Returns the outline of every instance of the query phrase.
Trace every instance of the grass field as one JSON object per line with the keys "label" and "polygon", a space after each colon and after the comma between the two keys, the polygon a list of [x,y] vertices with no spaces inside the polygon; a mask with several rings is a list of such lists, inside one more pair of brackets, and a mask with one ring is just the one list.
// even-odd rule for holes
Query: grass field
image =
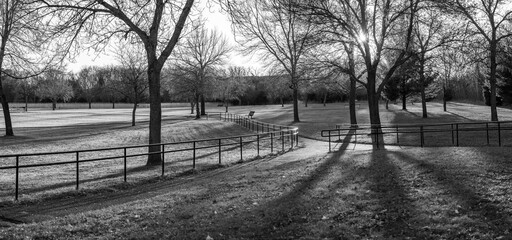
{"label": "grass field", "polygon": [[[49,199],[35,205],[31,202],[18,204],[6,203],[0,210],[0,216],[4,226],[0,231],[0,238],[13,239],[156,239],[205,239],[209,236],[214,239],[512,239],[511,151],[509,147],[492,147],[480,146],[423,148],[396,146],[381,150],[353,147],[348,138],[337,144],[335,153],[327,153],[326,142],[303,139],[300,148],[286,154],[179,177],[166,177],[102,191]],[[32,149],[83,147],[111,144],[128,144],[134,141],[145,141],[143,124],[136,128],[122,127],[124,123],[98,124],[103,121],[99,117],[97,122],[89,122],[89,126],[101,125],[96,130],[80,131],[80,127],[49,136],[48,128],[60,129],[66,126],[41,126],[39,134],[32,136],[29,126],[19,126],[20,137],[2,138],[2,151],[36,151]],[[457,103],[449,103],[449,112],[443,113],[439,103],[429,103],[430,118],[421,120],[419,105],[409,106],[409,111],[401,111],[397,105],[382,111],[383,123],[427,123],[481,121],[488,121],[488,107]],[[318,130],[332,128],[337,123],[348,123],[348,106],[341,104],[330,104],[326,106],[312,104],[307,108],[301,107],[301,122],[297,124],[303,137],[318,138]],[[236,133],[238,126],[213,120],[189,121],[187,109],[168,111],[165,133],[188,127],[198,132],[178,139],[192,138],[209,134],[218,135],[228,130]],[[251,106],[247,107],[230,107],[231,112],[246,115],[249,110],[255,110],[255,120],[286,125],[291,124],[291,106]],[[358,110],[359,124],[367,123],[367,110],[362,104]],[[512,120],[512,111],[499,108],[500,120]],[[27,118],[27,125],[32,122],[28,116],[19,114]],[[180,136],[175,132],[164,136]],[[12,224],[17,221],[34,223]]]}

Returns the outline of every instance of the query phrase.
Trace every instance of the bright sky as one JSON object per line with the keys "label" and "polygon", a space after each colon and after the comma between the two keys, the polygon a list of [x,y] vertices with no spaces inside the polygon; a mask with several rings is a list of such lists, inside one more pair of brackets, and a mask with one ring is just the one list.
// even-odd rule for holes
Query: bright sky
{"label": "bright sky", "polygon": [[[67,68],[69,71],[78,72],[82,68],[86,66],[101,66],[115,64],[116,62],[115,58],[109,55],[108,50],[104,53],[97,53],[93,51],[85,51],[77,57],[73,63],[69,63]],[[207,28],[216,28],[220,30],[235,47],[236,45],[233,34],[231,30],[231,24],[226,16],[221,13],[218,9],[212,9],[207,7],[205,0],[202,0],[198,3],[204,8],[203,13],[203,17],[207,19]],[[227,65],[249,67],[259,69],[262,67],[258,62],[257,57],[245,56],[242,55],[238,52],[233,52],[229,58]]]}

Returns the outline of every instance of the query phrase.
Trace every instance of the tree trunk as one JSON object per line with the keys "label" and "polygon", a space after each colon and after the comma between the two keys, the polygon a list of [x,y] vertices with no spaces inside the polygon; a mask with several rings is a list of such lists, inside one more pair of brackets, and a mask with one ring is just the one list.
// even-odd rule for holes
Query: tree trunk
{"label": "tree trunk", "polygon": [[115,101],[112,101],[112,109],[115,109]]}
{"label": "tree trunk", "polygon": [[195,98],[196,112],[196,119],[200,119],[201,118],[200,107],[200,98],[199,94],[196,94]]}
{"label": "tree trunk", "polygon": [[497,50],[497,43],[493,40],[490,45],[491,49],[490,54],[490,80],[489,78],[490,86],[490,92],[491,114],[491,121],[498,121],[497,107],[496,104],[497,104],[496,99],[496,72],[497,64],[496,60]]}
{"label": "tree trunk", "polygon": [[421,97],[422,105],[422,117],[424,118],[428,118],[427,111],[426,101],[425,86],[425,70],[424,72],[425,63],[424,56],[422,56],[420,62],[420,72],[419,70],[420,80]]}
{"label": "tree trunk", "polygon": [[446,112],[447,110],[446,90],[446,86],[444,84],[443,87],[443,111]]}
{"label": "tree trunk", "polygon": [[349,99],[349,103],[350,121],[352,126],[356,126],[357,125],[356,108],[356,81],[355,79],[351,77],[350,80],[350,86]]}
{"label": "tree trunk", "polygon": [[323,102],[323,106],[326,107],[326,105],[327,93],[325,93],[324,96]]}
{"label": "tree trunk", "polygon": [[55,110],[56,109],[57,99],[52,99],[52,110]]}
{"label": "tree trunk", "polygon": [[228,101],[224,101],[225,110],[226,114],[228,111]]}
{"label": "tree trunk", "polygon": [[189,114],[194,114],[195,100],[193,99],[190,100],[191,109],[191,113]]}
{"label": "tree trunk", "polygon": [[407,110],[406,103],[407,97],[406,99],[406,95],[404,92],[402,95],[402,110]]}
{"label": "tree trunk", "polygon": [[135,101],[133,106],[132,115],[132,126],[135,126],[135,120],[137,105],[138,105],[137,101]]}
{"label": "tree trunk", "polygon": [[372,143],[374,148],[380,148],[384,146],[383,135],[382,136],[379,108],[379,93],[376,92],[376,72],[369,72],[368,75],[367,92],[368,98],[368,102],[370,118],[371,129],[372,137]]}
{"label": "tree trunk", "polygon": [[88,101],[88,108],[91,109],[91,101]]}
{"label": "tree trunk", "polygon": [[[0,47],[0,100],[3,110],[4,118],[5,122],[6,136],[14,136],[11,119],[9,106],[3,87],[3,82],[1,70],[3,69],[3,61],[4,59],[6,46],[8,37],[9,37],[9,31],[2,33],[2,41]],[[3,30],[6,31],[6,29]]]}
{"label": "tree trunk", "polygon": [[[149,142],[152,146],[148,146],[148,152],[161,152],[161,146],[152,144],[161,144],[161,106],[160,89],[161,67],[155,67],[153,62],[148,69],[149,87],[150,112],[149,131]],[[162,161],[160,153],[148,155],[148,160],[146,165],[151,166],[160,165]]]}
{"label": "tree trunk", "polygon": [[[11,119],[10,113],[9,106],[6,96],[4,92],[2,82],[2,77],[0,73],[0,99],[3,110],[4,118],[5,122],[6,136],[14,136]],[[1,67],[1,63],[0,65]]]}
{"label": "tree trunk", "polygon": [[205,99],[203,94],[202,93],[200,97],[201,105],[201,115],[206,115],[205,108]]}
{"label": "tree trunk", "polygon": [[298,108],[298,85],[296,84],[294,84],[293,89],[293,116],[294,122],[300,122]]}
{"label": "tree trunk", "polygon": [[356,88],[357,80],[355,77],[355,69],[354,52],[353,45],[344,45],[346,51],[348,56],[348,64],[349,70],[351,74],[350,79],[349,103],[349,110],[351,126],[357,127],[356,107]]}

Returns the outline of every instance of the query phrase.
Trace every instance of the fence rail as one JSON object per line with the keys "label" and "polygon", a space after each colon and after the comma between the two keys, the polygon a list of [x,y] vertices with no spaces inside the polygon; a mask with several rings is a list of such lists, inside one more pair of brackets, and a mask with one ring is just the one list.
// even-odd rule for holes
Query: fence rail
{"label": "fence rail", "polygon": [[[15,200],[19,200],[20,188],[20,170],[30,168],[37,168],[61,165],[75,165],[75,189],[79,190],[80,184],[80,168],[83,163],[104,161],[122,159],[123,175],[124,182],[127,182],[128,162],[130,158],[160,154],[162,159],[161,164],[161,176],[165,175],[165,165],[173,161],[166,160],[166,154],[181,152],[191,152],[191,168],[195,169],[197,160],[202,157],[196,155],[198,150],[211,149],[215,150],[213,154],[218,154],[218,164],[222,164],[223,157],[222,153],[228,146],[230,150],[240,148],[240,161],[244,160],[244,150],[249,149],[248,147],[243,147],[253,144],[258,157],[265,141],[271,153],[278,151],[280,146],[282,152],[286,151],[285,147],[289,145],[290,149],[298,145],[298,128],[268,124],[251,120],[244,120],[244,117],[239,115],[218,113],[220,120],[233,122],[252,130],[256,126],[257,133],[238,136],[223,137],[210,139],[202,139],[186,141],[155,144],[133,145],[129,146],[53,152],[49,152],[27,153],[0,155],[0,163],[4,163],[6,159],[15,159],[15,165],[0,165],[0,170],[15,170],[14,179],[14,194]],[[34,163],[24,163],[24,160],[35,158],[45,156],[50,156],[58,158],[54,156],[64,156],[67,160],[62,161]],[[134,149],[143,151],[151,146],[159,146],[160,150],[155,152],[132,153],[128,154],[128,150]],[[84,156],[88,153],[113,153],[113,156],[108,156],[88,158]],[[212,113],[207,116],[212,117],[217,114]],[[259,129],[264,126],[267,128]],[[279,147],[279,140],[281,143]],[[190,145],[183,147],[183,145]]]}
{"label": "fence rail", "polygon": [[[490,122],[475,122],[453,123],[425,124],[404,124],[382,125],[362,125],[354,126],[337,124],[335,129],[321,130],[321,136],[328,138],[329,146],[329,151],[331,151],[331,142],[338,137],[337,141],[341,141],[341,137],[348,136],[355,137],[354,142],[358,144],[358,136],[365,138],[369,138],[371,142],[376,144],[377,148],[383,144],[401,144],[401,137],[407,136],[408,144],[423,147],[427,145],[426,140],[426,133],[435,137],[435,141],[447,140],[454,146],[460,146],[461,142],[460,134],[464,133],[475,132],[485,133],[485,143],[491,146],[491,139],[495,139],[498,146],[503,146],[504,134],[512,130],[512,121],[492,121]],[[394,135],[396,138],[388,138],[388,143],[382,142],[378,142],[385,139],[378,137],[386,135]],[[483,139],[482,133],[470,136],[475,140]],[[415,145],[413,140],[418,141]],[[441,134],[448,133],[448,136]]]}

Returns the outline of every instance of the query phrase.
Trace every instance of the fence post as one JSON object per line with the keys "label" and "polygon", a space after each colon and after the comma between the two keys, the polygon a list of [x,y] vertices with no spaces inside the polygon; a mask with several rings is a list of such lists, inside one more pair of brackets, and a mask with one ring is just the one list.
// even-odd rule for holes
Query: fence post
{"label": "fence post", "polygon": [[489,139],[489,125],[490,124],[486,123],[486,131],[487,145],[489,145],[490,144]]}
{"label": "fence post", "polygon": [[290,149],[293,149],[294,143],[294,135],[292,134],[292,130],[289,130],[289,134],[291,145]]}
{"label": "fence post", "polygon": [[197,142],[193,141],[193,169],[195,169],[196,161],[195,163],[196,157],[196,143]]}
{"label": "fence post", "polygon": [[260,136],[258,133],[257,138],[257,156],[260,156]]}
{"label": "fence post", "polygon": [[452,125],[451,123],[451,131],[452,141],[452,145],[454,145],[455,144],[454,139],[454,138],[453,123]]}
{"label": "fence post", "polygon": [[270,135],[271,137],[271,145],[270,143],[271,147],[271,154],[273,151],[273,137],[274,133],[272,131]]}
{"label": "fence post", "polygon": [[375,137],[376,139],[376,145],[377,149],[380,149],[379,144],[379,139],[378,135],[379,137],[378,133],[379,135],[379,130],[377,129]]}
{"label": "fence post", "polygon": [[243,141],[241,136],[240,139],[240,161],[243,161]]}
{"label": "fence post", "polygon": [[497,122],[498,126],[498,138],[499,146],[501,146],[501,133],[500,122]]}
{"label": "fence post", "polygon": [[423,126],[420,126],[420,145],[423,149],[424,143],[424,135]]}
{"label": "fence post", "polygon": [[19,156],[16,156],[16,168],[15,185],[15,198],[16,202],[18,200],[19,192]]}
{"label": "fence post", "polygon": [[396,127],[396,132],[397,144],[399,144],[399,133],[398,124]]}
{"label": "fence post", "polygon": [[283,132],[282,131],[280,132],[282,143],[282,152],[284,152],[284,141],[285,141]]}
{"label": "fence post", "polygon": [[218,151],[219,153],[218,152],[219,158],[219,166],[221,163],[221,140],[219,137],[218,142]]}
{"label": "fence post", "polygon": [[125,146],[124,151],[124,182],[127,182],[127,150]]}
{"label": "fence post", "polygon": [[162,154],[162,176],[164,176],[165,171],[164,167],[165,169],[164,163],[165,165],[165,144],[161,144]]}
{"label": "fence post", "polygon": [[459,126],[458,128],[459,124],[456,124],[456,145],[458,148],[459,144]]}
{"label": "fence post", "polygon": [[79,153],[77,150],[76,155],[76,190],[80,189],[79,188]]}

